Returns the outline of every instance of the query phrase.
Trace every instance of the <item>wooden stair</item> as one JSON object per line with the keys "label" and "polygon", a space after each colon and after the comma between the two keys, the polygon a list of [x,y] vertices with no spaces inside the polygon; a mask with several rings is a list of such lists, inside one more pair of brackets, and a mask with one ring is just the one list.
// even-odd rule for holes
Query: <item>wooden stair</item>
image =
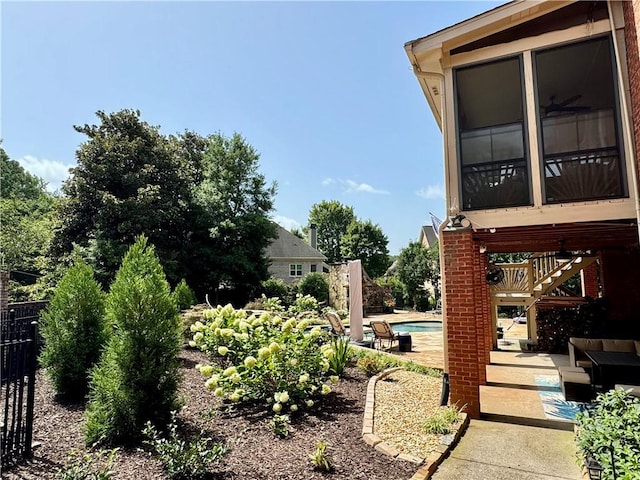
{"label": "wooden stair", "polygon": [[589,254],[579,254],[565,262],[558,262],[552,254],[538,254],[523,262],[497,265],[505,272],[504,279],[499,284],[490,286],[494,303],[499,304],[522,306],[524,310],[528,310],[531,306],[543,297],[553,293],[563,293],[564,298],[568,299],[572,298],[578,303],[583,297],[568,296],[560,288],[564,283],[583,269],[595,262],[597,257]]}

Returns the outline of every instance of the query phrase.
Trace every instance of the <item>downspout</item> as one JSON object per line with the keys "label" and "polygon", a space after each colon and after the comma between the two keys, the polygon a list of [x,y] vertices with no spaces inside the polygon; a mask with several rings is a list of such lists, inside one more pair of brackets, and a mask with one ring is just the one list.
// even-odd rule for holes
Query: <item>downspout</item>
{"label": "downspout", "polygon": [[[449,394],[449,373],[448,344],[446,308],[447,301],[443,291],[441,291],[442,328],[443,342],[443,349],[444,365],[441,396],[440,399],[440,405],[444,406],[448,404]],[[439,263],[440,261],[441,283],[443,288],[445,284],[445,278],[444,257],[442,243],[441,244],[442,235],[447,225],[448,221],[443,221],[440,225],[438,229]]]}
{"label": "downspout", "polygon": [[631,139],[633,132],[632,128],[629,122],[629,109],[627,104],[626,85],[623,80],[620,55],[620,51],[617,38],[615,23],[613,17],[612,2],[607,0],[608,13],[612,35],[614,49],[616,60],[616,71],[618,78],[618,82],[621,88],[621,100],[623,113],[622,118],[623,126],[623,130],[628,132],[630,135],[623,135],[627,154],[632,163],[632,185],[635,202],[636,220],[638,231],[638,237],[640,241],[640,201],[638,185],[638,168]]}
{"label": "downspout", "polygon": [[[445,198],[446,216],[456,212],[450,212],[449,196],[448,193],[451,178],[449,156],[445,134],[446,130],[446,110],[444,102],[445,94],[445,79],[444,74],[433,72],[424,72],[420,70],[416,63],[413,67],[414,75],[419,78],[435,78],[441,81],[441,96],[443,100],[441,102],[441,127],[443,134],[443,150],[445,174]],[[449,397],[449,367],[446,308],[447,298],[442,290],[441,295],[442,321],[443,343],[444,369],[443,374],[442,389],[440,401],[441,406],[447,405]],[[449,223],[445,220],[440,225],[438,229],[439,253],[439,257],[441,277],[441,283],[444,287],[446,275],[443,250],[441,241],[443,232]]]}

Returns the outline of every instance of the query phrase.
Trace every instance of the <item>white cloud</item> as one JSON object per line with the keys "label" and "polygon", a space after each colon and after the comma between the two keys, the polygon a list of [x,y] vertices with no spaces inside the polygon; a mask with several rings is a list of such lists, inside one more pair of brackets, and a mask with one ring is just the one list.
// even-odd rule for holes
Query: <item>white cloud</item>
{"label": "white cloud", "polygon": [[295,220],[284,216],[276,215],[272,217],[273,221],[289,231],[294,228],[301,229],[301,224]]}
{"label": "white cloud", "polygon": [[351,180],[346,181],[347,188],[347,192],[363,192],[377,194],[389,194],[389,192],[385,190],[379,190],[366,183],[358,183]]}
{"label": "white cloud", "polygon": [[445,195],[443,186],[439,185],[430,185],[425,188],[421,189],[415,194],[426,199],[444,199]]}
{"label": "white cloud", "polygon": [[27,155],[17,160],[22,167],[30,173],[43,179],[47,184],[47,190],[53,192],[59,189],[63,181],[67,179],[69,175],[69,169],[74,165],[68,165],[58,161],[44,159],[40,159],[30,155]]}
{"label": "white cloud", "polygon": [[389,194],[389,191],[377,189],[370,185],[366,183],[359,183],[352,180],[347,180],[327,178],[322,181],[322,186],[329,186],[327,185],[337,184],[341,185],[346,193],[353,193],[362,192],[376,194]]}
{"label": "white cloud", "polygon": [[336,182],[334,179],[330,178],[326,178],[320,183],[324,186],[327,186],[335,183]]}

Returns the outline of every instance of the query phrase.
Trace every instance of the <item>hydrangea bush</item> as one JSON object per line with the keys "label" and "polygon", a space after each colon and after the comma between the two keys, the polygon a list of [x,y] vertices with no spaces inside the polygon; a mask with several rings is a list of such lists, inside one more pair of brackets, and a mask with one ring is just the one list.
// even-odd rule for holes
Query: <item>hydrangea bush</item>
{"label": "hydrangea bush", "polygon": [[194,335],[190,345],[201,349],[211,357],[212,363],[196,366],[206,380],[204,385],[216,395],[232,402],[261,403],[277,414],[313,408],[321,396],[331,392],[330,384],[338,382],[338,377],[329,374],[330,360],[335,353],[328,341],[328,335],[317,326],[309,329],[310,320],[285,319],[274,313],[264,313],[259,316],[249,315],[243,310],[236,310],[230,305],[205,311],[204,322],[196,322],[191,328]]}
{"label": "hydrangea bush", "polygon": [[318,300],[312,296],[307,294],[308,295],[297,294],[294,304],[290,306],[288,312],[290,316],[298,316],[306,313],[310,313],[317,314],[320,308],[319,305]]}

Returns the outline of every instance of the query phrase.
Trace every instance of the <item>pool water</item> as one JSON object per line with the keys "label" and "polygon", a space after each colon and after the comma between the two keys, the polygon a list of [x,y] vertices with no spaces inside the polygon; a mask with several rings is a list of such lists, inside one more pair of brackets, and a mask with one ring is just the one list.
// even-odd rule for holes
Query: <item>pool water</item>
{"label": "pool water", "polygon": [[418,322],[407,322],[395,323],[391,325],[394,331],[399,332],[442,332],[442,322],[424,321],[420,321]]}

